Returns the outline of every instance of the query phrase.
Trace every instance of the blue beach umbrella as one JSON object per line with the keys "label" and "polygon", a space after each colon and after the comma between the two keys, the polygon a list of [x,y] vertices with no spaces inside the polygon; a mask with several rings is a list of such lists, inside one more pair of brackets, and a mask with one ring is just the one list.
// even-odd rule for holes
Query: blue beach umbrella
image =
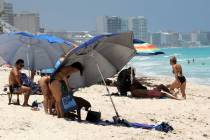
{"label": "blue beach umbrella", "polygon": [[3,61],[0,62],[0,64],[5,63],[12,65],[14,65],[17,59],[23,59],[25,62],[25,68],[28,69],[33,70],[37,70],[49,68],[54,68],[55,65],[59,58],[71,49],[74,48],[74,45],[68,45],[61,41],[62,39],[59,40],[58,38],[48,36],[48,38],[44,38],[44,34],[43,36],[39,35],[34,35],[29,33],[23,32],[20,32],[16,33],[4,34],[0,35],[0,56]]}
{"label": "blue beach umbrella", "polygon": [[79,73],[77,73],[73,74],[70,79],[70,83],[71,87],[76,88],[80,87],[89,86],[98,82],[102,81],[101,74],[103,75],[103,78],[107,78],[111,77],[120,71],[135,54],[136,52],[133,46],[133,35],[131,31],[127,33],[112,34],[106,35],[100,35],[93,38],[82,44],[78,47],[70,51],[69,51],[60,67],[56,70],[54,74],[64,65],[70,65],[74,63],[75,62],[81,62],[84,67],[84,72],[82,77]]}
{"label": "blue beach umbrella", "polygon": [[[52,76],[56,74],[58,70],[64,66],[67,66],[72,64],[76,62],[81,62],[84,67],[84,71],[82,76],[80,76],[80,73],[75,73],[71,75],[69,81],[72,88],[77,88],[87,86],[89,86],[98,82],[103,81],[106,86],[106,84],[104,79],[107,78],[111,77],[118,73],[129,61],[131,58],[135,56],[136,52],[133,45],[133,33],[131,32],[126,32],[128,33],[111,34],[107,35],[103,35],[97,36],[93,38],[76,48],[68,52],[64,59],[63,63],[56,70],[53,74]],[[110,93],[107,87],[106,87],[107,91],[110,96],[109,96],[117,117],[119,118],[119,115],[113,101]]]}

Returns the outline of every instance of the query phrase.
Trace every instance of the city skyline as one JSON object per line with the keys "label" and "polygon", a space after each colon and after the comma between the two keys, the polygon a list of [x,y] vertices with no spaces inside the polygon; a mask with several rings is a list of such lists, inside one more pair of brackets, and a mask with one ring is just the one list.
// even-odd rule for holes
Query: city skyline
{"label": "city skyline", "polygon": [[97,34],[110,33],[117,33],[124,32],[133,31],[134,35],[135,38],[140,39],[144,41],[148,41],[148,35],[147,24],[147,20],[146,18],[141,16],[142,17],[123,17],[125,18],[114,16],[100,16],[96,18],[96,32]]}
{"label": "city skyline", "polygon": [[[66,39],[74,40],[78,42],[82,42],[88,39],[92,36],[99,34],[108,33],[118,33],[122,32],[133,31],[134,35],[134,38],[160,46],[164,47],[164,46],[168,47],[173,46],[187,46],[206,45],[210,44],[210,30],[204,30],[200,29],[196,30],[192,30],[186,33],[181,32],[174,29],[164,29],[156,31],[151,31],[149,27],[150,23],[148,23],[148,19],[143,16],[103,16],[97,16],[95,19],[95,26],[93,30],[89,29],[84,32],[80,29],[76,30],[62,29],[64,30],[53,28],[51,29],[46,27],[40,26],[40,16],[39,12],[35,12],[31,10],[26,11],[26,10],[17,11],[13,12],[13,4],[7,1],[4,4],[4,13],[2,17],[3,20],[14,26],[17,30],[22,31],[27,31],[33,33],[48,33],[59,36]],[[79,35],[81,35],[80,39],[74,35],[73,35],[72,31]],[[5,30],[5,26],[4,28],[3,30]],[[3,1],[5,0],[0,0]]]}
{"label": "city skyline", "polygon": [[[87,30],[92,31],[96,29],[95,21],[97,16],[105,16],[103,15],[113,16],[114,15],[122,17],[135,16],[144,16],[148,21],[148,31],[153,32],[157,32],[163,30],[173,30],[179,32],[190,32],[196,30],[210,30],[210,19],[207,13],[210,13],[210,9],[208,9],[208,5],[210,5],[210,1],[206,0],[195,1],[189,0],[182,1],[180,0],[175,1],[171,0],[161,0],[157,1],[147,0],[133,0],[133,2],[127,0],[121,1],[117,0],[113,1],[109,0],[105,1],[98,1],[94,0],[90,1],[82,1],[80,0],[76,1],[68,0],[56,1],[52,2],[48,0],[43,1],[39,0],[34,1],[30,0],[23,0],[19,1],[11,0],[6,0],[14,4],[14,12],[29,11],[36,12],[40,13],[41,22],[42,26],[49,29],[60,30],[70,30],[74,31],[79,30]],[[122,7],[116,7],[116,5],[120,5]],[[63,10],[56,10],[61,9]]]}

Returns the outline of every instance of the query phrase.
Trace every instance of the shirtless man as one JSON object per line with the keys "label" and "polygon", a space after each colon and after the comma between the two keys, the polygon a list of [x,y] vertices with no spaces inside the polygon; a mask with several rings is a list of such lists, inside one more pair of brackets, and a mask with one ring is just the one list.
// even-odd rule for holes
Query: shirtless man
{"label": "shirtless man", "polygon": [[23,106],[29,106],[28,103],[29,98],[31,91],[32,90],[28,87],[22,85],[21,82],[20,78],[21,74],[21,70],[24,66],[24,61],[22,59],[18,59],[16,62],[15,67],[10,71],[9,78],[9,85],[10,91],[14,92],[19,93],[18,95],[17,93],[17,105],[20,105],[19,97],[19,94],[25,93],[24,94],[24,101]]}
{"label": "shirtless man", "polygon": [[[184,75],[183,77],[182,68],[180,64],[177,64],[177,60],[175,56],[170,59],[170,64],[172,67],[172,71],[175,76],[175,80],[173,82],[169,87],[170,91],[173,92],[175,88],[176,89],[180,89],[181,91],[182,96],[185,100],[186,98],[185,90],[186,88],[186,79]],[[175,96],[177,96],[176,93]]]}

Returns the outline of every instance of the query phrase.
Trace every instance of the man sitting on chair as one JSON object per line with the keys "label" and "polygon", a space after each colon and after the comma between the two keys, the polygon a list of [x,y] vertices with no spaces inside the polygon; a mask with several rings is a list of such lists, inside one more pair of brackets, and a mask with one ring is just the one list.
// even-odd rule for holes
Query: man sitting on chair
{"label": "man sitting on chair", "polygon": [[24,101],[23,106],[29,106],[28,103],[29,98],[31,91],[32,90],[28,87],[22,85],[21,78],[21,70],[24,66],[24,60],[20,59],[19,58],[16,62],[15,67],[10,71],[9,78],[9,86],[10,92],[15,93],[17,93],[17,103],[15,104],[19,105],[20,103],[19,98],[19,94],[25,93],[24,94]]}

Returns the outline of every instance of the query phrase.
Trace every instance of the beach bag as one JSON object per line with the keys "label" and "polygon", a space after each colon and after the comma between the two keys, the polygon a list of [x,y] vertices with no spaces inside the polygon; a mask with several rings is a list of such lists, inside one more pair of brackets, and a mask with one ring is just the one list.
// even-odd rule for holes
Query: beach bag
{"label": "beach bag", "polygon": [[77,105],[76,102],[73,97],[73,92],[68,90],[66,83],[63,81],[62,80],[61,85],[62,96],[61,101],[61,105],[64,112],[65,113],[72,111],[77,109]]}
{"label": "beach bag", "polygon": [[98,112],[89,110],[87,114],[86,121],[92,122],[95,123],[99,122],[101,119],[101,112]]}

